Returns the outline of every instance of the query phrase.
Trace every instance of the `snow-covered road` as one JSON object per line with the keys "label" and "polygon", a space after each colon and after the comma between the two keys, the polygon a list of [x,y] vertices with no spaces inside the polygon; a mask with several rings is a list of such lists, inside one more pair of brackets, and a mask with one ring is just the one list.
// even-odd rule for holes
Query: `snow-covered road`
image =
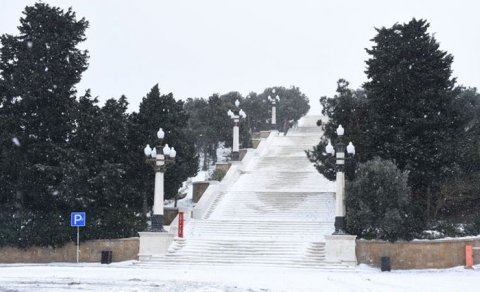
{"label": "snow-covered road", "polygon": [[154,291],[177,292],[260,292],[283,291],[287,292],[346,291],[480,291],[480,266],[475,270],[466,270],[461,267],[445,270],[420,270],[381,272],[377,269],[361,266],[352,271],[335,272],[303,269],[247,268],[239,268],[219,267],[183,269],[177,268],[161,269],[139,266],[130,261],[108,265],[92,264],[22,264],[0,265],[0,291],[70,291],[74,290],[93,291]]}

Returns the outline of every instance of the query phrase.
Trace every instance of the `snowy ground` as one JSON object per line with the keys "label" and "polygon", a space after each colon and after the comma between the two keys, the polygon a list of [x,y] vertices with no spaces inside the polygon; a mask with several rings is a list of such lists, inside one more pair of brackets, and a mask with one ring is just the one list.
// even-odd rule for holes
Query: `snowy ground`
{"label": "snowy ground", "polygon": [[364,266],[360,266],[354,271],[335,272],[303,269],[275,269],[212,267],[193,268],[189,269],[181,268],[154,268],[150,266],[139,266],[132,262],[124,262],[109,265],[91,264],[48,264],[42,265],[22,264],[0,265],[0,291],[70,291],[74,290],[93,291],[155,291],[178,292],[263,292],[282,291],[286,292],[347,291],[479,291],[480,275],[480,266],[473,270],[466,270],[462,267],[444,270],[416,270],[384,272]]}

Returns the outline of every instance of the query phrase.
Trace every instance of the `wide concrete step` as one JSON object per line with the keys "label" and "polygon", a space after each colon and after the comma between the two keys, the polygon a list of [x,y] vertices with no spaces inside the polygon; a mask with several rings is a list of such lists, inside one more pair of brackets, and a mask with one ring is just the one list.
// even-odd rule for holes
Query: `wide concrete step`
{"label": "wide concrete step", "polygon": [[[298,255],[302,255],[308,252],[313,254],[318,252],[320,256],[324,253],[324,249],[318,249],[311,250],[306,247],[278,246],[274,247],[270,246],[264,247],[234,245],[228,246],[223,246],[215,244],[190,244],[183,246],[173,247],[169,248],[169,253],[178,254],[183,254],[191,252],[200,257],[210,256],[210,254],[219,254],[226,255],[232,252],[232,256],[249,255],[269,255],[273,254],[276,255],[280,254],[285,256],[291,254]],[[203,253],[197,251],[208,249],[210,253],[207,256]]]}
{"label": "wide concrete step", "polygon": [[257,192],[243,192],[233,191],[226,194],[231,202],[240,203],[261,203],[268,206],[296,206],[304,204],[303,209],[308,208],[315,209],[334,200],[334,193],[328,193],[321,194],[315,193],[287,193]]}
{"label": "wide concrete step", "polygon": [[194,263],[194,262],[207,264],[210,263],[220,263],[243,264],[279,264],[277,265],[286,264],[291,264],[314,265],[319,265],[323,264],[323,260],[319,260],[313,261],[306,258],[300,260],[298,257],[286,258],[282,258],[277,256],[267,259],[265,257],[249,258],[244,257],[238,258],[231,258],[233,257],[225,258],[214,257],[208,258],[200,258],[184,257],[186,258],[178,257],[172,257],[170,258],[166,257],[156,260],[161,261],[172,261],[179,262]]}
{"label": "wide concrete step", "polygon": [[329,193],[335,192],[335,184],[322,176],[315,170],[315,172],[277,172],[273,171],[249,172],[241,175],[235,183],[229,190],[234,191],[269,192],[293,192],[291,193],[306,192]]}
{"label": "wide concrete step", "polygon": [[307,246],[305,247],[314,246],[320,246],[324,245],[324,242],[318,241],[308,241],[298,242],[293,239],[289,241],[267,240],[251,239],[218,239],[207,237],[201,238],[192,239],[182,238],[175,238],[173,244],[184,245],[188,243],[192,244],[193,243],[197,244],[206,243],[212,243],[220,245],[233,245],[231,244],[239,245],[254,246],[258,245],[263,247],[266,246]]}
{"label": "wide concrete step", "polygon": [[281,222],[275,221],[246,221],[224,220],[210,220],[192,219],[187,223],[196,228],[215,228],[215,230],[222,229],[235,229],[236,231],[263,232],[279,232],[284,230],[288,231],[297,230],[303,230],[310,231],[326,227],[330,227],[331,222],[295,221],[285,221]]}
{"label": "wide concrete step", "polygon": [[277,221],[244,221],[222,220],[192,220],[188,222],[185,232],[185,238],[203,238],[207,237],[224,238],[238,238],[249,239],[253,238],[271,240],[271,239],[293,241],[303,241],[307,240],[314,241],[323,241],[326,234],[331,234],[334,229],[334,225],[333,221],[329,222],[325,222]]}
{"label": "wide concrete step", "polygon": [[190,263],[229,263],[236,264],[240,263],[247,264],[290,264],[294,263],[303,265],[322,264],[325,260],[325,252],[323,243],[297,243],[293,242],[285,243],[256,241],[254,245],[250,242],[234,241],[194,240],[177,240],[169,250],[165,256],[152,259],[154,261],[170,261]]}
{"label": "wide concrete step", "polygon": [[309,145],[291,146],[270,145],[270,147],[264,152],[262,156],[265,157],[276,157],[279,159],[281,159],[285,157],[294,157],[305,158],[306,156],[306,150],[310,150],[314,148]]}
{"label": "wide concrete step", "polygon": [[[319,144],[321,136],[319,136],[314,133],[313,134],[295,135],[289,135],[285,136],[281,135],[274,137],[273,137],[271,145],[280,146],[287,146],[304,147],[306,150],[308,147],[312,147]],[[294,131],[291,132],[294,133]]]}
{"label": "wide concrete step", "polygon": [[[231,254],[223,252],[212,253],[207,256],[201,254],[201,250],[184,251],[177,253],[172,252],[165,255],[170,256],[178,258],[201,259],[216,259],[220,258],[233,259],[238,259],[248,261],[264,260],[268,258],[271,259],[298,259],[300,255],[293,253],[288,253],[284,251],[272,251],[268,252],[264,251],[238,251],[237,253]],[[304,261],[314,261],[323,260],[326,252],[319,252],[319,255],[305,257]]]}
{"label": "wide concrete step", "polygon": [[215,209],[209,218],[214,219],[248,220],[271,221],[307,221],[330,222],[334,220],[335,199],[333,193],[305,192],[279,192],[269,191],[265,192],[257,191],[229,191],[219,200]]}
{"label": "wide concrete step", "polygon": [[325,255],[324,244],[317,242],[297,242],[277,241],[245,240],[197,239],[184,239],[182,240],[176,240],[168,250],[166,256],[168,257],[195,259],[208,261],[222,259],[222,261],[236,259],[240,261],[250,262],[263,261],[272,261],[301,258],[307,261],[314,261],[323,260]]}
{"label": "wide concrete step", "polygon": [[272,171],[297,172],[317,172],[312,162],[307,159],[306,155],[300,156],[273,156],[273,153],[267,152],[264,157],[259,158],[256,162],[249,165],[245,170],[248,171]]}
{"label": "wide concrete step", "polygon": [[174,269],[177,268],[200,268],[200,269],[214,266],[220,268],[239,268],[258,267],[264,269],[274,269],[278,271],[278,268],[286,269],[286,273],[290,269],[323,270],[330,271],[330,270],[346,272],[354,272],[355,268],[351,266],[336,263],[322,262],[309,264],[296,262],[294,263],[258,263],[220,262],[185,261],[175,261],[174,259],[154,258],[148,262],[140,262],[136,264],[143,267],[141,268],[150,268],[155,269],[161,267]]}

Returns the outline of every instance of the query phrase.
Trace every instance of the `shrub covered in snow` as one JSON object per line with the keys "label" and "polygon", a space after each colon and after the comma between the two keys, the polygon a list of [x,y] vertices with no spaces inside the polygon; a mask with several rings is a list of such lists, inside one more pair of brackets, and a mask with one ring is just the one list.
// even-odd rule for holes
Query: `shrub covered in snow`
{"label": "shrub covered in snow", "polygon": [[355,180],[347,184],[346,195],[347,219],[347,230],[351,233],[367,239],[380,239],[394,241],[400,239],[405,239],[410,240],[422,225],[415,221],[411,207],[411,190],[407,183],[408,179],[408,172],[401,172],[393,162],[377,158],[359,165]]}
{"label": "shrub covered in snow", "polygon": [[212,174],[211,179],[211,180],[220,181],[223,179],[226,174],[227,173],[223,170],[219,169],[215,169]]}

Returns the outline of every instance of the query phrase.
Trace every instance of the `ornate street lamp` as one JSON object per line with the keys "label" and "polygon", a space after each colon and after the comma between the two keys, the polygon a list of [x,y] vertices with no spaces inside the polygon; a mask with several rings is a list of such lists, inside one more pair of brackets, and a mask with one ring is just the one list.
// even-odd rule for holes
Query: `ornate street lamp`
{"label": "ornate street lamp", "polygon": [[232,110],[228,110],[227,115],[234,121],[233,134],[233,138],[232,155],[231,157],[232,161],[238,161],[239,159],[239,122],[240,118],[246,118],[246,114],[243,110],[239,108],[240,103],[238,99],[234,102],[236,107],[232,113]]}
{"label": "ornate street lamp", "polygon": [[[276,101],[277,103],[280,99],[278,95],[276,95],[273,99],[269,94],[268,99],[272,105],[272,113],[271,124],[271,128],[272,130],[276,130]],[[272,94],[274,95],[276,91],[274,90],[276,89],[272,89]]]}
{"label": "ornate street lamp", "polygon": [[[331,158],[336,152],[336,193],[335,224],[335,230],[334,235],[340,235],[347,234],[345,230],[345,215],[346,213],[344,197],[345,199],[345,160],[354,156],[355,152],[355,148],[351,141],[346,147],[343,141],[344,129],[340,124],[336,131],[338,137],[338,141],[334,148],[330,141],[326,147],[326,152]],[[347,153],[349,157],[345,157],[345,149]]]}
{"label": "ornate street lamp", "polygon": [[154,167],[155,175],[155,186],[154,195],[153,214],[151,218],[151,224],[150,231],[155,232],[161,232],[166,231],[163,229],[164,215],[164,174],[168,165],[175,163],[176,152],[174,148],[170,148],[166,143],[163,147],[162,144],[165,134],[161,127],[157,133],[157,136],[160,144],[152,149],[147,143],[144,152],[147,158],[146,162]]}

